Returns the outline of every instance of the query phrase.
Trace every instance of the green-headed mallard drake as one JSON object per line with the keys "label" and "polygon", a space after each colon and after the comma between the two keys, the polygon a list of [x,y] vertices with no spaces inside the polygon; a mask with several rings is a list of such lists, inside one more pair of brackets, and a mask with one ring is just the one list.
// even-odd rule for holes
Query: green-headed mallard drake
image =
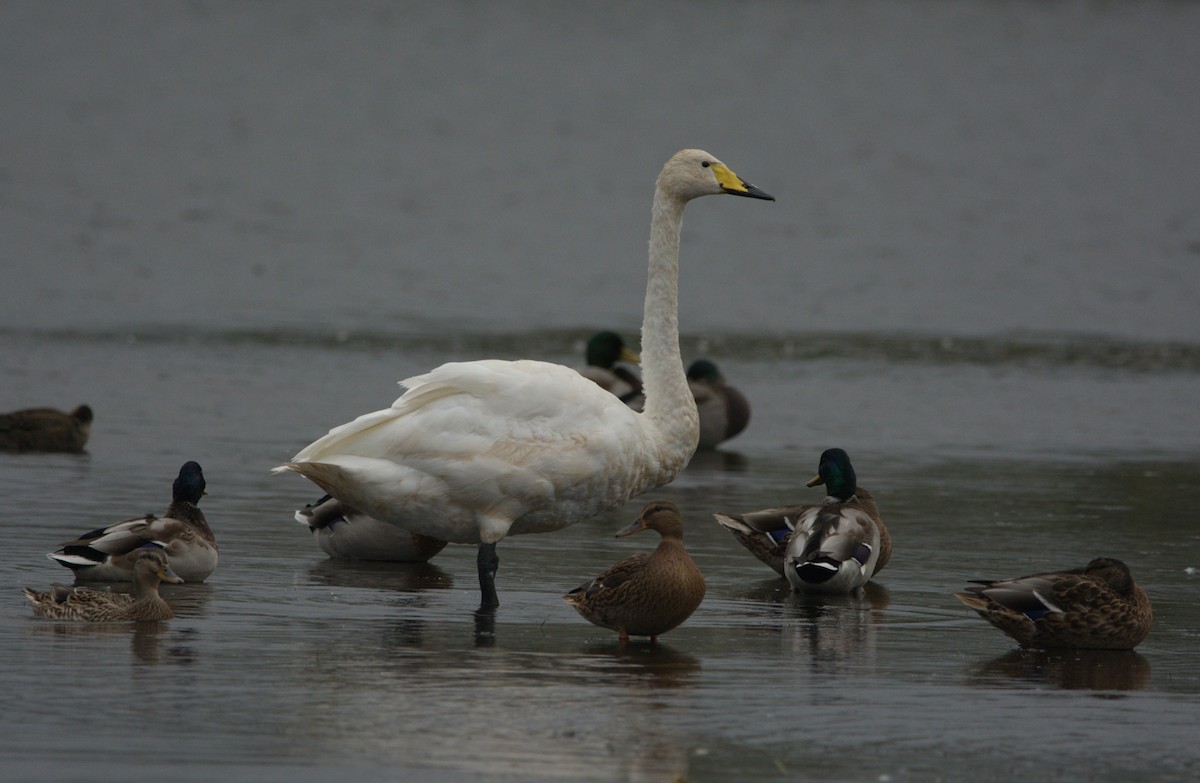
{"label": "green-headed mallard drake", "polygon": [[737,388],[728,385],[716,365],[708,359],[698,359],[691,364],[687,371],[688,382],[696,403],[700,420],[700,434],[698,449],[703,450],[714,449],[719,444],[736,436],[745,429],[750,419],[750,407],[747,399]]}
{"label": "green-headed mallard drake", "polygon": [[592,336],[587,342],[585,355],[586,365],[579,369],[580,373],[625,402],[640,398],[642,390],[642,382],[636,373],[626,367],[616,364],[620,361],[638,364],[640,360],[639,356],[627,346],[619,335],[611,331],[602,331]]}
{"label": "green-headed mallard drake", "polygon": [[1122,561],[1111,558],[1095,558],[1084,567],[1066,571],[1044,573],[998,581],[981,581],[955,597],[1025,648],[1132,649],[1146,637],[1151,628],[1153,617],[1152,607],[1144,590],[1136,584],[1129,569]]}
{"label": "green-headed mallard drake", "polygon": [[864,584],[887,564],[891,555],[891,539],[871,492],[857,484],[857,478],[846,452],[840,449],[828,449],[821,456],[817,474],[806,486],[826,485],[828,495],[821,504],[800,504],[736,515],[717,513],[714,517],[757,557],[787,579],[794,589],[828,592],[849,592]]}
{"label": "green-headed mallard drake", "polygon": [[46,556],[72,569],[78,581],[127,581],[133,577],[131,555],[144,544],[156,544],[164,549],[173,570],[187,582],[203,582],[215,569],[218,559],[218,548],[212,531],[197,504],[205,492],[206,483],[200,465],[191,460],[183,465],[173,484],[173,499],[164,516],[158,519],[152,515],[128,520],[91,531]]}
{"label": "green-headed mallard drake", "polygon": [[662,536],[658,546],[651,554],[639,553],[620,561],[598,577],[568,593],[563,599],[594,625],[619,632],[620,643],[626,643],[630,636],[649,636],[651,641],[685,621],[701,603],[706,590],[704,577],[683,545],[683,520],[676,505],[665,500],[646,504],[637,520],[616,534],[619,538],[650,528]]}
{"label": "green-headed mallard drake", "polygon": [[32,604],[35,615],[52,619],[97,622],[148,621],[171,619],[174,615],[170,605],[159,595],[159,583],[164,582],[175,584],[184,581],[169,567],[167,555],[158,547],[144,547],[129,555],[133,568],[133,588],[130,594],[95,590],[84,587],[70,588],[56,584],[52,590],[40,593],[28,588],[23,591]]}
{"label": "green-headed mallard drake", "polygon": [[[784,576],[784,561],[793,530],[798,520],[808,511],[814,508],[814,504],[797,504],[788,506],[745,513],[738,515],[718,513],[714,515],[718,522],[732,533],[743,546],[782,577]],[[853,493],[862,507],[880,527],[884,544],[880,557],[876,564],[875,573],[881,570],[891,555],[890,538],[879,514],[873,494],[864,487],[858,486]]]}
{"label": "green-headed mallard drake", "polygon": [[448,542],[411,532],[371,517],[326,495],[316,502],[294,512],[296,521],[308,526],[319,546],[326,554],[335,559],[409,562],[426,562],[442,550]]}
{"label": "green-headed mallard drake", "polygon": [[0,451],[82,452],[90,435],[93,413],[89,406],[81,405],[69,413],[50,408],[39,408],[20,410],[0,415]]}

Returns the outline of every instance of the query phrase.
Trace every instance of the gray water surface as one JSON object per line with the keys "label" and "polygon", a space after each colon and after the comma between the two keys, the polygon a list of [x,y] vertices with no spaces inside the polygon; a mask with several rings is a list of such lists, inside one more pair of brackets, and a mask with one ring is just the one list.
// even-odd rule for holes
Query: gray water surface
{"label": "gray water surface", "polygon": [[[7,3],[0,12],[0,264],[0,409],[91,404],[97,416],[87,455],[0,455],[0,525],[9,553],[0,564],[1,771],[6,780],[327,780],[340,777],[410,781],[1193,780],[1199,774],[1197,642],[1200,350],[1200,159],[1197,149],[1200,6],[1187,3],[939,3],[377,4]],[[399,380],[450,360],[525,357],[577,364],[591,332],[612,327],[637,343],[653,178],[664,159],[683,146],[705,147],[779,200],[706,199],[689,206],[682,245],[681,314],[684,358],[712,357],[755,406],[749,429],[717,453],[699,455],[675,483],[562,532],[503,541],[496,617],[479,617],[473,548],[452,545],[425,566],[329,562],[291,513],[320,493],[303,479],[268,472],[331,427],[391,403]],[[68,577],[43,554],[89,528],[165,508],[180,463],[203,464],[222,563],[206,584],[165,588],[179,617],[159,625],[83,627],[34,619],[19,591]],[[897,554],[863,595],[816,601],[793,595],[710,517],[820,497],[803,486],[824,447],[846,448],[892,529]],[[951,597],[967,581],[1080,565],[1099,554],[1123,558],[1155,602],[1155,630],[1134,653],[1053,656],[1024,653]],[[650,497],[675,500],[687,517],[686,544],[708,579],[708,597],[689,621],[658,642],[621,648],[559,598],[653,537],[612,538]]]}

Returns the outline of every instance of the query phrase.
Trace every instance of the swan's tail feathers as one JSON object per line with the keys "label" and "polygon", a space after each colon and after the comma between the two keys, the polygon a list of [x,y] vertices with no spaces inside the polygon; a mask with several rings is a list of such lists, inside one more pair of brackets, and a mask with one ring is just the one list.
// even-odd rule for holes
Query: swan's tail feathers
{"label": "swan's tail feathers", "polygon": [[288,471],[297,473],[311,480],[329,495],[334,494],[330,484],[340,484],[344,478],[344,473],[340,466],[328,463],[304,461],[290,461],[275,468],[273,472],[281,472]]}
{"label": "swan's tail feathers", "polygon": [[[334,461],[325,462],[301,460],[294,460],[283,464],[277,469],[298,473],[318,485],[328,497],[310,507],[296,513],[296,520],[312,527],[321,527],[338,521],[348,514],[360,512],[377,517],[385,513],[386,504],[381,502],[369,508],[362,507],[352,499],[359,497],[359,490],[365,485],[387,484],[395,476],[384,469],[387,465],[383,461],[345,455],[341,455]],[[346,498],[354,504],[353,508],[339,499]],[[311,512],[311,517],[305,519],[306,512]]]}
{"label": "swan's tail feathers", "polygon": [[418,407],[411,401],[424,402],[430,399],[438,399],[437,395],[422,388],[419,393],[409,394],[397,400],[395,406],[360,415],[352,421],[333,428],[326,434],[303,449],[293,457],[291,461],[275,469],[275,473],[301,462],[318,462],[333,455],[372,454],[386,453],[395,433],[389,425]]}

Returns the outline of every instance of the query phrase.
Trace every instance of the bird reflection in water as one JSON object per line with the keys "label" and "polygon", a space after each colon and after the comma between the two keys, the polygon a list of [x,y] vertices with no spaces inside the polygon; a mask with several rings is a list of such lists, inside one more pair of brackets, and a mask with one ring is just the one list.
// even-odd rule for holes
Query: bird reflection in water
{"label": "bird reflection in water", "polygon": [[411,563],[405,562],[326,559],[318,562],[308,569],[312,584],[335,587],[375,589],[411,592],[433,589],[448,589],[453,587],[453,579],[449,573],[435,564],[424,562]]}
{"label": "bird reflection in water", "polygon": [[590,670],[610,681],[615,681],[619,678],[628,678],[630,682],[656,688],[673,688],[688,686],[691,680],[702,668],[700,660],[689,654],[676,650],[661,642],[653,644],[636,641],[622,646],[614,643],[594,643],[584,648],[582,652],[588,658],[581,662]]}
{"label": "bird reflection in water", "polygon": [[[140,664],[156,665],[163,664],[190,665],[196,662],[196,653],[191,643],[198,633],[195,629],[173,627],[172,621],[146,621],[140,622],[92,623],[42,623],[30,624],[29,633],[50,633],[66,642],[88,643],[92,640],[107,638],[117,639],[127,637],[134,660]],[[91,649],[89,655],[98,655],[97,650]]]}
{"label": "bird reflection in water", "polygon": [[1001,685],[1015,682],[1049,686],[1069,690],[1126,691],[1145,689],[1150,681],[1150,663],[1143,655],[1131,650],[1022,650],[1018,649],[976,666],[971,673],[971,683],[978,685]]}
{"label": "bird reflection in water", "polygon": [[874,660],[879,619],[877,611],[886,608],[891,600],[888,591],[880,585],[870,582],[847,595],[796,593],[790,594],[785,600],[784,644],[796,653],[807,653],[808,666],[813,670],[824,674],[860,669]]}
{"label": "bird reflection in water", "polygon": [[153,622],[138,622],[132,637],[132,650],[139,663],[152,665],[169,664],[188,666],[195,663],[197,657],[194,647],[189,643],[197,636],[197,631],[191,628],[179,629],[171,628],[167,623]]}

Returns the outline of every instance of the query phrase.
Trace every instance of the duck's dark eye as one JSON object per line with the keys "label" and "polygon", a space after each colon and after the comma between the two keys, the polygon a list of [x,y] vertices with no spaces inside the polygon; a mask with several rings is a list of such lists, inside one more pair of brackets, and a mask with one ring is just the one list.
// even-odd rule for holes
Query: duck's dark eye
{"label": "duck's dark eye", "polygon": [[710,167],[710,162],[706,160],[701,163],[702,167],[706,168]]}

